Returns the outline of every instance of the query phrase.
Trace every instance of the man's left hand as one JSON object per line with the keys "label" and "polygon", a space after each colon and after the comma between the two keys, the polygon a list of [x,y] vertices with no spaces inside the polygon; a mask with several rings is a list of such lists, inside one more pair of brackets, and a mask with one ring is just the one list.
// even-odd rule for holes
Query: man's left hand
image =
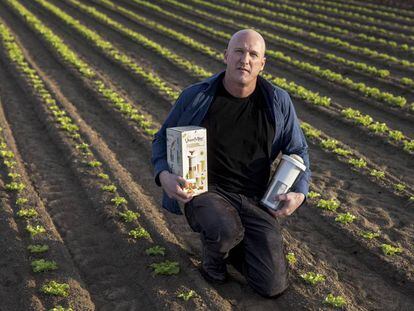
{"label": "man's left hand", "polygon": [[276,211],[269,210],[274,217],[283,217],[291,215],[303,202],[305,199],[305,195],[302,193],[293,192],[289,192],[289,193],[278,195],[274,198],[282,203],[279,204],[283,204],[281,208]]}

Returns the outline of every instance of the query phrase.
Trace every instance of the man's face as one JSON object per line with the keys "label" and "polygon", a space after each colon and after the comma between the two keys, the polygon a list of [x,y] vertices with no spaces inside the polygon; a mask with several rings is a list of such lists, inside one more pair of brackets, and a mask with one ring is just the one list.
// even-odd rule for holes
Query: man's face
{"label": "man's face", "polygon": [[229,44],[228,49],[226,49],[224,56],[224,61],[227,66],[226,71],[226,75],[232,83],[236,83],[240,86],[246,86],[251,83],[255,83],[260,71],[263,70],[265,64],[264,49],[264,43],[261,38],[253,33],[244,33],[232,39]]}

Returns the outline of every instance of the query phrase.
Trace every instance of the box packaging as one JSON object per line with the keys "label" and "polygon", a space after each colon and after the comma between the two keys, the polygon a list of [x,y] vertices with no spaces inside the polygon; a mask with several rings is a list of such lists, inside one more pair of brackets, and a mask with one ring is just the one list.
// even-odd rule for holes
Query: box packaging
{"label": "box packaging", "polygon": [[167,159],[171,173],[181,176],[190,184],[187,188],[183,188],[183,191],[194,196],[195,196],[208,191],[207,164],[207,132],[205,128],[196,126],[185,126],[179,127],[167,128],[166,134],[167,138]]}

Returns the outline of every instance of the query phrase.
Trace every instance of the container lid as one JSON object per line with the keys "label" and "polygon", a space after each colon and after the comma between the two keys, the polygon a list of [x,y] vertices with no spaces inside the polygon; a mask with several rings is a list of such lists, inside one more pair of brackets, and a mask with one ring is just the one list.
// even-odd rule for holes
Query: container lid
{"label": "container lid", "polygon": [[303,163],[303,159],[299,156],[295,154],[291,154],[293,155],[283,155],[282,158],[283,159],[293,164],[303,171],[307,170],[306,169],[306,167]]}

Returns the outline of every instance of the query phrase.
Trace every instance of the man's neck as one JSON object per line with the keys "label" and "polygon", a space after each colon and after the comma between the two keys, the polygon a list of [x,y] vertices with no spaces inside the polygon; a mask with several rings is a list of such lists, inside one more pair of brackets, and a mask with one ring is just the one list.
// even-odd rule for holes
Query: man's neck
{"label": "man's neck", "polygon": [[230,83],[226,80],[226,76],[224,76],[223,80],[223,84],[226,90],[233,96],[239,98],[244,98],[250,96],[254,91],[256,87],[256,83],[257,79],[252,83],[249,85],[239,85],[234,83]]}

